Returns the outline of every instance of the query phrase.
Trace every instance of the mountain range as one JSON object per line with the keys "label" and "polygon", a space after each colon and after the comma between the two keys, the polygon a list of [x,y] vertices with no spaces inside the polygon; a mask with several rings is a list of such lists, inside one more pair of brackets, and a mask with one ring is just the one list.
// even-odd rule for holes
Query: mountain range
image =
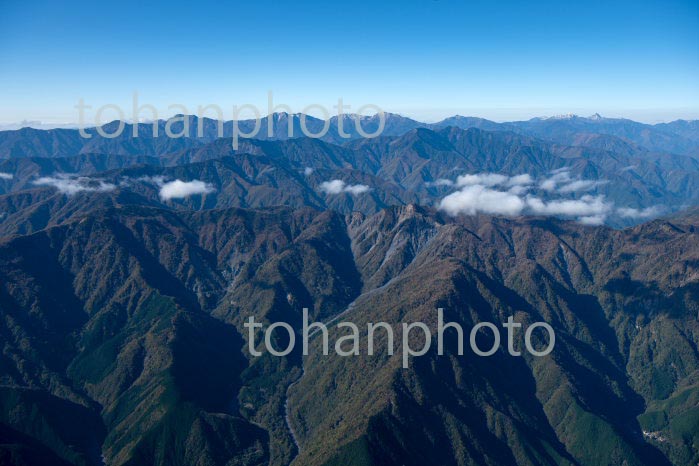
{"label": "mountain range", "polygon": [[[192,128],[185,138],[153,137],[151,125],[141,124],[134,139],[130,125],[119,138],[83,138],[72,129],[2,131],[0,139],[0,465],[150,466],[619,465],[687,465],[699,463],[699,129],[696,121],[646,125],[628,120],[572,116],[507,123],[458,116],[430,125],[388,114],[385,131],[377,138],[339,138],[336,118],[326,138],[288,137],[287,127],[300,128],[300,115],[273,114],[273,135],[244,140],[233,150],[231,124],[205,120],[201,137]],[[401,368],[401,322],[436,323],[436,309],[467,329],[479,322],[547,322],[556,332],[556,345],[549,357],[509,356],[504,342],[494,356],[459,355],[453,334],[447,337],[443,356],[434,348]],[[363,341],[359,357],[324,356],[315,337],[307,357],[298,345],[287,357],[272,356],[257,338],[262,357],[249,354],[246,321],[251,316],[264,325],[286,322],[300,337],[304,307],[312,320],[329,323],[331,342],[346,333],[336,322],[386,322],[396,329],[396,352],[389,355],[386,338],[377,336],[376,353],[369,357]],[[285,347],[289,337],[274,333],[274,347]],[[493,344],[491,333],[477,334],[483,348]],[[376,118],[365,117],[365,132],[375,128]],[[325,122],[308,117],[309,127],[320,128]]]}
{"label": "mountain range", "polygon": [[[111,122],[102,126],[104,132],[111,136],[123,123],[123,129],[117,138],[106,138],[97,133],[95,128],[84,129],[89,138],[82,137],[78,129],[62,128],[46,130],[27,127],[16,130],[0,131],[0,157],[60,157],[90,153],[129,155],[161,155],[185,148],[198,146],[222,137],[232,137],[235,124],[242,135],[253,133],[258,120],[222,121],[190,115],[177,115],[169,119],[146,123]],[[508,131],[569,145],[577,145],[581,138],[591,135],[613,136],[651,151],[699,157],[699,122],[680,120],[652,125],[619,118],[606,118],[596,114],[588,118],[570,115],[500,123],[476,117],[453,116],[435,123],[424,123],[397,114],[385,113],[382,136],[399,136],[415,128],[439,129],[448,127],[475,128],[492,131]],[[259,129],[252,139],[286,140],[304,136],[302,122],[311,134],[321,134],[326,122],[313,116],[280,112],[259,119]],[[361,139],[355,125],[360,124],[364,132],[370,134],[376,133],[380,124],[378,115],[366,116],[345,114],[333,117],[327,122],[328,130],[320,139],[340,145],[350,139]],[[166,127],[178,138],[167,137]],[[341,120],[343,137],[338,124]]]}

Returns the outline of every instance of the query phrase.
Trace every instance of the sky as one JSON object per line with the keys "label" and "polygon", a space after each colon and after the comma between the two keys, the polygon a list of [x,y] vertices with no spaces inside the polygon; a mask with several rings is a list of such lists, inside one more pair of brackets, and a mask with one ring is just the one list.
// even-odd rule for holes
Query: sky
{"label": "sky", "polygon": [[[424,121],[435,121],[454,114],[477,116],[503,121],[567,113],[624,117],[649,122],[699,118],[699,0],[511,1],[480,0],[356,1],[230,2],[83,1],[73,2],[0,0],[0,124],[29,120],[50,123],[75,123],[79,120],[78,101],[92,107],[85,112],[86,123],[94,123],[96,109],[105,105],[118,105],[126,119],[132,119],[134,92],[140,105],[152,104],[162,119],[177,113],[197,113],[198,106],[216,104],[229,119],[236,105],[252,104],[266,115],[270,91],[275,104],[287,104],[294,113],[316,104],[333,114],[340,97],[347,113],[369,104]],[[101,112],[105,122],[119,116],[114,107]],[[319,108],[308,108],[307,113],[323,116]],[[150,119],[146,110],[136,117]]]}

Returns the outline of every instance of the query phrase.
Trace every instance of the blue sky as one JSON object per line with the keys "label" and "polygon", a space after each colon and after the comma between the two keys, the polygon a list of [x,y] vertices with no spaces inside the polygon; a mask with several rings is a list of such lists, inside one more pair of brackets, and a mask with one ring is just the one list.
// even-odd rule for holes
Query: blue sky
{"label": "blue sky", "polygon": [[550,1],[434,0],[390,2],[363,1],[228,2],[227,6],[212,2],[41,2],[0,0],[0,123],[33,120],[52,122],[77,122],[76,104],[80,98],[94,107],[110,103],[120,105],[130,116],[132,93],[138,91],[140,102],[154,104],[165,117],[178,111],[166,109],[171,104],[182,104],[195,113],[197,105],[217,104],[225,109],[248,103],[267,109],[267,92],[272,90],[276,103],[286,103],[296,112],[313,103],[332,108],[340,97],[354,109],[369,103],[420,119],[434,120],[456,113],[505,120],[570,112],[629,117],[648,122],[684,118],[699,118],[699,0]]}

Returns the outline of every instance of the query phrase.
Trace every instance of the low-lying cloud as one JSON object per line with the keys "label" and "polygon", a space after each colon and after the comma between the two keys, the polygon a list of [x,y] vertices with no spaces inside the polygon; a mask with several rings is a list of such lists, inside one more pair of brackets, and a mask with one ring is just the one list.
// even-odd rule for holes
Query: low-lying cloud
{"label": "low-lying cloud", "polygon": [[348,193],[354,195],[365,193],[371,190],[369,186],[361,184],[350,185],[339,179],[323,182],[319,186],[320,190],[328,194],[333,194]]}
{"label": "low-lying cloud", "polygon": [[8,180],[13,179],[14,175],[13,174],[4,172],[0,172],[0,179]]}
{"label": "low-lying cloud", "polygon": [[459,187],[479,185],[482,186],[492,187],[504,184],[509,178],[508,176],[490,173],[482,173],[478,174],[469,174],[458,176],[455,184]]}
{"label": "low-lying cloud", "polygon": [[209,184],[199,180],[194,180],[186,182],[179,179],[173,181],[162,183],[159,193],[160,197],[164,200],[177,199],[185,198],[193,195],[206,194],[215,191],[215,188]]}
{"label": "low-lying cloud", "polygon": [[522,196],[509,191],[500,191],[484,186],[475,185],[466,187],[443,198],[438,207],[451,215],[465,214],[472,215],[479,213],[514,216],[525,214],[555,216],[577,217],[586,223],[597,222],[602,223],[612,210],[613,206],[604,200],[604,196],[583,196],[579,199],[546,201],[534,196]]}
{"label": "low-lying cloud", "polygon": [[60,192],[67,195],[73,195],[82,192],[106,192],[114,190],[116,186],[101,179],[95,178],[75,176],[62,174],[58,174],[53,176],[41,177],[31,183],[38,186],[53,186]]}
{"label": "low-lying cloud", "polygon": [[593,180],[577,178],[572,177],[569,169],[563,168],[552,171],[549,177],[540,182],[539,187],[543,190],[551,192],[570,193],[591,190],[608,182],[605,180]]}
{"label": "low-lying cloud", "polygon": [[166,182],[166,178],[165,177],[161,175],[156,175],[158,176],[142,176],[136,179],[136,181],[150,183],[154,184],[158,186],[163,186]]}
{"label": "low-lying cloud", "polygon": [[507,186],[526,186],[530,185],[534,183],[534,179],[528,174],[519,174],[521,175],[516,175],[509,178],[507,182]]}
{"label": "low-lying cloud", "polygon": [[448,195],[441,200],[439,208],[454,216],[460,214],[474,215],[480,212],[484,213],[506,215],[513,216],[521,214],[527,204],[517,195],[507,192],[491,189],[486,186],[475,185],[465,187],[459,191]]}
{"label": "low-lying cloud", "polygon": [[523,174],[512,176],[508,176],[500,174],[490,173],[481,173],[479,174],[472,174],[462,175],[457,178],[455,185],[459,187],[480,185],[489,187],[500,186],[510,187],[519,186],[526,186],[531,185],[534,181],[532,177],[528,174]]}
{"label": "low-lying cloud", "polygon": [[606,215],[592,215],[590,216],[585,216],[578,218],[578,222],[584,225],[598,226],[603,225],[606,219]]}
{"label": "low-lying cloud", "polygon": [[664,213],[665,209],[660,206],[654,206],[646,208],[641,209],[631,208],[618,208],[616,212],[620,216],[624,218],[641,219],[656,217]]}
{"label": "low-lying cloud", "polygon": [[[606,200],[604,196],[587,194],[575,199],[545,199],[529,193],[535,183],[534,179],[528,174],[513,176],[489,173],[461,175],[454,184],[459,190],[444,197],[439,204],[439,208],[454,216],[459,214],[474,215],[479,213],[510,216],[527,215],[559,216],[573,218],[584,224],[591,225],[602,225],[609,215],[615,212],[614,205]],[[540,189],[554,193],[568,194],[588,190],[604,182],[592,180],[573,179],[566,168],[552,172],[551,176],[537,183]],[[627,217],[647,215],[651,217],[654,213],[648,210],[638,211],[634,209],[619,209],[618,214]]]}
{"label": "low-lying cloud", "polygon": [[527,204],[529,208],[534,214],[544,215],[581,216],[586,216],[607,215],[612,209],[612,205],[604,200],[604,196],[595,196],[585,195],[578,199],[555,200],[546,202],[536,197],[527,197]]}

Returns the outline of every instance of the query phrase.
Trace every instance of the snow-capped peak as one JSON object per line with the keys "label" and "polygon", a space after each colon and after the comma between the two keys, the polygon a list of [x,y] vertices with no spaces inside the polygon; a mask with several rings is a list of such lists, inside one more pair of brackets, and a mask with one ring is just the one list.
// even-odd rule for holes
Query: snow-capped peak
{"label": "snow-capped peak", "polygon": [[549,119],[559,119],[557,120],[566,119],[572,119],[577,117],[578,116],[572,113],[566,113],[568,114],[555,115],[550,117]]}

